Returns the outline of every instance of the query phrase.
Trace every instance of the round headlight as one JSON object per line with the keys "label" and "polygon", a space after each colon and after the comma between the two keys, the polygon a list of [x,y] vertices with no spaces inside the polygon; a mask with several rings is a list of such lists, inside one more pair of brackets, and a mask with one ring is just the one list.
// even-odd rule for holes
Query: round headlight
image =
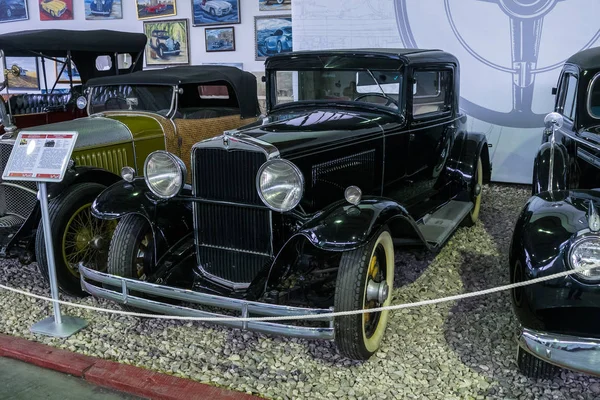
{"label": "round headlight", "polygon": [[257,179],[257,189],[260,197],[267,207],[275,211],[282,212],[288,211],[296,207],[302,198],[304,186],[304,179],[299,169],[292,163],[288,161],[280,159],[268,161],[262,165],[258,172]]}
{"label": "round headlight", "polygon": [[150,154],[145,161],[144,168],[145,181],[152,192],[157,196],[165,199],[173,197],[179,193],[184,184],[187,171],[183,161],[174,155],[165,151],[159,150]]}
{"label": "round headlight", "polygon": [[585,280],[596,281],[600,281],[600,237],[593,236],[589,236],[577,241],[572,247],[569,253],[569,263],[573,269],[589,267],[598,267],[576,273],[577,276]]}
{"label": "round headlight", "polygon": [[83,108],[84,110],[87,105],[87,101],[86,97],[82,96],[79,96],[76,101],[76,105],[78,109],[82,110]]}

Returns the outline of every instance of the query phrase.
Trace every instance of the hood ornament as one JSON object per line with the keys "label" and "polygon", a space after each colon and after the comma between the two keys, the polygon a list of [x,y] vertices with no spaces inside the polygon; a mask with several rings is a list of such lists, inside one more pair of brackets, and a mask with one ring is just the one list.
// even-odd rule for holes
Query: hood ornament
{"label": "hood ornament", "polygon": [[223,141],[223,146],[227,149],[229,148],[230,142],[229,136],[225,135],[224,135],[222,139]]}
{"label": "hood ornament", "polygon": [[590,200],[588,208],[588,222],[589,228],[592,232],[596,232],[600,231],[600,216],[599,216],[595,206],[593,200]]}

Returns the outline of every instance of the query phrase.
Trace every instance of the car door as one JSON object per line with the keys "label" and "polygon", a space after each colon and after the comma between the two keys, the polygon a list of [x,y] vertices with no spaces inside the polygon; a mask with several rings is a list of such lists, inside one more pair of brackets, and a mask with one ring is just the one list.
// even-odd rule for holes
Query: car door
{"label": "car door", "polygon": [[436,195],[445,187],[438,184],[438,179],[443,171],[451,149],[456,131],[456,106],[454,86],[455,67],[451,64],[427,64],[427,66],[413,66],[408,95],[408,112],[409,116],[408,147],[406,169],[405,196],[404,203],[414,217],[418,218],[439,205]]}

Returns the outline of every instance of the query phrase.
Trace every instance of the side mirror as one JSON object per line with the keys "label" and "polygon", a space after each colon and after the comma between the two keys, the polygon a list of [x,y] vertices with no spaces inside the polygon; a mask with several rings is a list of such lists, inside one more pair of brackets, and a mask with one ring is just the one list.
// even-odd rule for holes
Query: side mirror
{"label": "side mirror", "polygon": [[263,75],[261,78],[261,82],[266,83],[266,76]]}
{"label": "side mirror", "polygon": [[562,116],[559,113],[553,112],[547,115],[544,120],[544,123],[547,129],[552,129],[552,131],[554,131],[561,128],[563,125],[564,120]]}
{"label": "side mirror", "polygon": [[552,90],[552,95],[556,95],[557,93],[557,87],[553,87]]}

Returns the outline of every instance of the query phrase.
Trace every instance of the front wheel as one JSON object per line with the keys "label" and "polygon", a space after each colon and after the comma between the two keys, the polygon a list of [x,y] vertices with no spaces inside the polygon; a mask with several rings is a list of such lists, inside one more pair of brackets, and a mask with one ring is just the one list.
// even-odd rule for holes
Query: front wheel
{"label": "front wheel", "polygon": [[[344,253],[341,258],[338,273],[334,302],[335,311],[365,310],[389,305],[391,301],[394,278],[394,250],[393,243],[389,230],[384,229],[366,245],[355,250]],[[367,360],[379,349],[388,321],[389,311],[376,312],[337,317],[334,322],[335,340],[341,354],[349,358],[357,360]]]}
{"label": "front wheel", "polygon": [[482,163],[481,156],[478,156],[474,180],[475,183],[472,189],[471,196],[473,207],[469,214],[465,218],[462,225],[467,227],[474,226],[477,221],[479,217],[481,206],[482,195],[483,185],[483,167]]}
{"label": "front wheel", "polygon": [[[78,266],[80,262],[89,267],[101,271],[105,269],[108,255],[108,244],[114,228],[114,221],[106,221],[94,218],[91,214],[91,205],[95,198],[104,190],[105,186],[95,183],[82,183],[70,187],[58,197],[49,203],[49,213],[57,280],[59,288],[69,294],[77,296],[85,295],[81,288]],[[37,231],[35,245],[36,256],[40,273],[48,280],[48,263],[46,251],[43,223],[39,222]]]}
{"label": "front wheel", "polygon": [[[144,217],[135,214],[131,214],[124,217],[119,221],[110,244],[108,259],[108,273],[114,275],[129,278],[144,280],[146,276],[150,273],[153,266],[154,255],[154,251],[152,231],[150,224]],[[139,312],[140,310],[124,305],[121,305],[126,311]]]}

